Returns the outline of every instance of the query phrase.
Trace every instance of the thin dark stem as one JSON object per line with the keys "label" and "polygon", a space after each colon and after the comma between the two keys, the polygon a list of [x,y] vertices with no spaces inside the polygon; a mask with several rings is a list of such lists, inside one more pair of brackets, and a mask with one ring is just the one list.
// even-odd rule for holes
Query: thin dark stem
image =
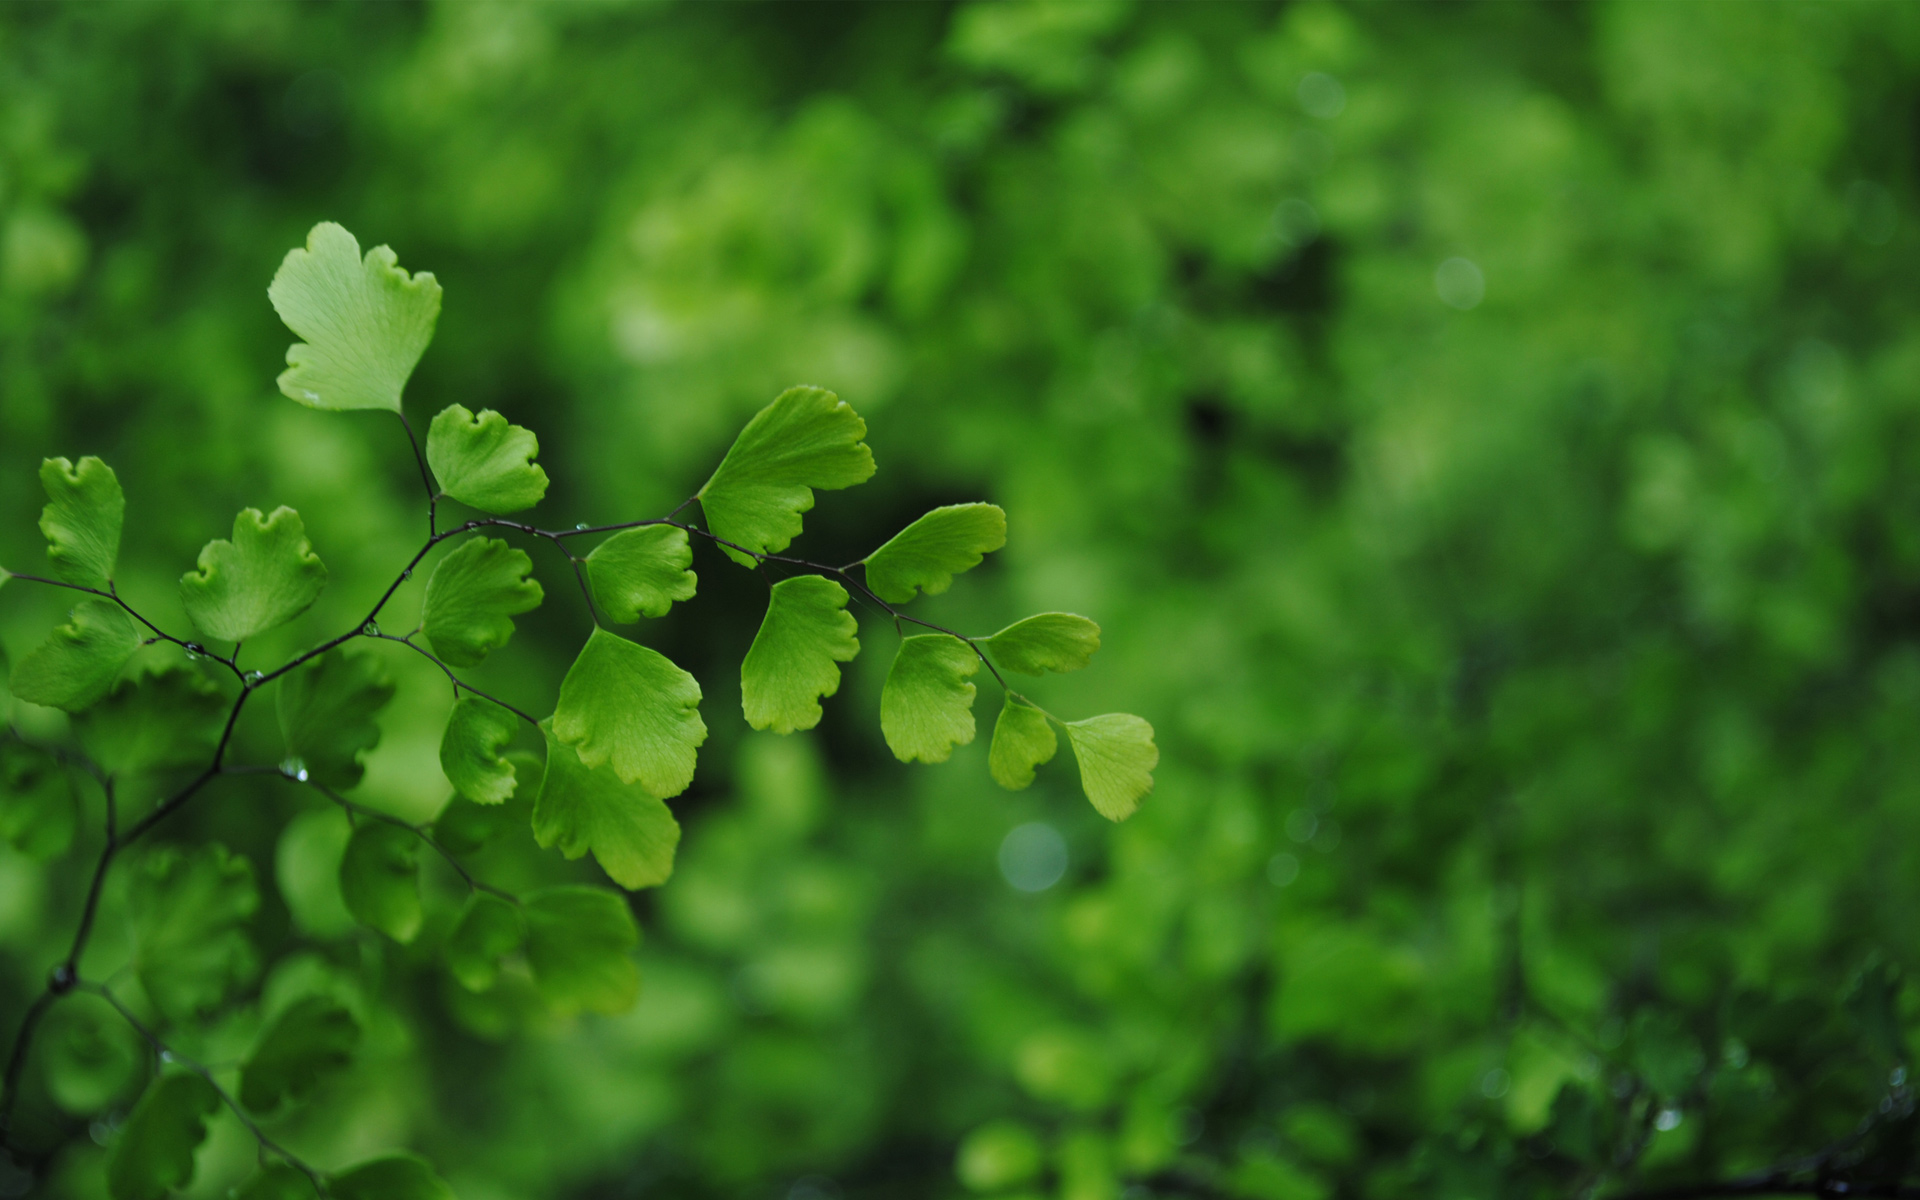
{"label": "thin dark stem", "polygon": [[155,639],[179,646],[192,654],[204,656],[226,666],[238,677],[244,676],[231,656],[223,657],[212,652],[203,645],[180,638],[161,629],[118,595],[117,590],[110,580],[108,589],[100,589],[35,575],[11,573],[10,578],[84,593],[112,601],[153,633]]}
{"label": "thin dark stem", "polygon": [[447,664],[425,648],[405,637],[383,633],[369,635],[377,640],[385,640],[405,645],[431,662],[445,674],[456,692],[465,691],[490,702],[511,713],[535,728],[540,728],[538,719],[510,704],[461,680]]}
{"label": "thin dark stem", "polygon": [[428,497],[429,507],[429,538],[437,536],[437,506],[438,492],[434,485],[424,453],[411,425],[404,412],[396,412],[405,430],[420,472],[421,480]]}
{"label": "thin dark stem", "polygon": [[518,905],[521,900],[512,893],[478,880],[458,861],[456,857],[433,837],[427,828],[415,825],[402,819],[347,799],[332,788],[309,779],[304,780],[281,772],[281,777],[285,780],[314,788],[350,814],[384,822],[412,833],[442,857],[471,890],[486,892]]}
{"label": "thin dark stem", "polygon": [[80,989],[103,998],[164,1060],[177,1062],[201,1076],[252,1135],[263,1149],[277,1156],[306,1175],[322,1197],[329,1194],[324,1175],[265,1134],[230,1093],[215,1080],[209,1068],[172,1048],[141,1020],[105,986],[84,981],[77,985]]}
{"label": "thin dark stem", "polygon": [[0,1087],[0,1144],[10,1144],[13,1115],[29,1050],[36,1027],[46,1012],[64,993],[54,991],[50,985],[32,1003],[26,1011],[14,1039]]}

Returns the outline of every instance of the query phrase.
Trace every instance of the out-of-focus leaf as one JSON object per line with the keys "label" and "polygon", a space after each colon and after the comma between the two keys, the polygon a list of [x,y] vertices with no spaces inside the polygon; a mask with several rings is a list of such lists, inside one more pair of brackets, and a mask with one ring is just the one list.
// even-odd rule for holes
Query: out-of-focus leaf
{"label": "out-of-focus leaf", "polygon": [[196,1153],[207,1134],[207,1119],[219,1109],[221,1099],[212,1084],[195,1072],[177,1069],[160,1077],[145,1092],[122,1127],[107,1167],[108,1189],[114,1200],[160,1200],[172,1191],[186,1187],[194,1178]]}
{"label": "out-of-focus leaf", "polygon": [[114,774],[156,769],[207,765],[219,737],[230,702],[202,672],[185,665],[165,664],[150,670],[136,670],[118,681],[109,696],[73,722],[81,745],[99,768]]}
{"label": "out-of-focus leaf", "polygon": [[977,689],[966,680],[978,670],[979,660],[969,644],[941,633],[904,638],[890,669],[881,699],[881,726],[888,746],[900,761],[945,762],[956,745],[970,744],[976,732],[971,707]]}
{"label": "out-of-focus leaf", "polygon": [[48,554],[53,575],[69,583],[99,589],[107,588],[114,574],[125,509],[124,495],[113,470],[97,457],[83,457],[77,466],[64,457],[43,460],[39,476],[49,499],[38,524],[48,543]]}
{"label": "out-of-focus leaf", "polygon": [[394,684],[372,655],[335,648],[295,668],[281,678],[278,687],[278,717],[289,757],[317,783],[344,788],[356,786],[365,771],[358,757],[378,745],[381,734],[374,715],[393,698]]}
{"label": "out-of-focus leaf", "polygon": [[449,971],[462,986],[475,993],[493,988],[498,976],[500,959],[520,949],[526,938],[526,924],[519,909],[509,901],[482,891],[475,891],[470,896],[447,940],[445,951]]}
{"label": "out-of-focus leaf", "polygon": [[741,566],[754,566],[753,554],[779,552],[802,531],[802,514],[813,508],[813,489],[841,489],[862,483],[874,473],[873,455],[863,441],[867,427],[854,410],[831,392],[812,387],[789,388],[748,422],[715,472],[698,493],[710,532],[742,549],[722,547]]}
{"label": "out-of-focus leaf", "polygon": [[12,670],[10,684],[15,698],[79,714],[99,702],[112,688],[123,666],[140,647],[140,634],[131,617],[118,605],[106,599],[87,599],[73,609],[68,623],[55,628],[44,642],[26,655]]}
{"label": "out-of-focus leaf", "polygon": [[362,820],[349,840],[340,868],[341,894],[349,912],[361,923],[405,944],[414,940],[424,919],[418,877],[418,856],[422,841],[415,833],[385,821],[370,818]]}
{"label": "out-of-focus leaf", "polygon": [[610,1014],[626,1011],[639,996],[639,974],[629,952],[639,943],[639,930],[622,895],[606,889],[575,886],[548,888],[525,897],[523,908],[527,927],[527,955],[543,997],[562,1010],[581,1009]]}
{"label": "out-of-focus leaf", "polygon": [[157,1008],[174,1020],[189,1020],[217,1008],[234,990],[252,980],[258,969],[258,956],[246,929],[260,902],[253,869],[249,860],[214,842],[189,849],[162,845],[147,855],[133,881],[134,965],[142,986]]}
{"label": "out-of-focus leaf", "polygon": [[456,792],[433,823],[435,841],[450,852],[463,855],[476,852],[502,833],[515,828],[528,829],[534,803],[543,786],[544,765],[539,758],[525,751],[510,751],[504,757],[514,770],[514,785],[511,794],[500,804],[479,805]]}
{"label": "out-of-focus leaf", "polygon": [[938,507],[919,518],[865,559],[865,582],[879,596],[890,603],[901,604],[912,601],[920,590],[931,596],[949,590],[953,577],[979,564],[985,554],[1002,548],[1006,541],[1006,516],[1000,507],[985,502]]}
{"label": "out-of-focus leaf", "polygon": [[444,493],[469,506],[495,514],[511,513],[533,506],[543,498],[549,482],[543,468],[531,461],[538,454],[538,439],[531,430],[509,423],[503,415],[484,408],[478,415],[456,403],[436,415],[429,429],[426,452],[429,464]]}
{"label": "out-of-focus leaf", "polygon": [[233,1191],[233,1200],[317,1200],[318,1194],[311,1179],[302,1171],[284,1162],[272,1162],[265,1165]]}
{"label": "out-of-focus leaf", "polygon": [[773,585],[766,616],[742,664],[742,705],[750,727],[785,734],[815,727],[823,715],[819,699],[837,693],[841,676],[839,664],[853,660],[859,652],[857,621],[846,610],[849,595],[842,585],[818,575],[801,575]]}
{"label": "out-of-focus leaf", "polygon": [[362,258],[357,238],[337,223],[323,222],[312,227],[305,246],[288,252],[269,287],[269,299],[285,324],[304,341],[290,345],[278,384],[284,395],[311,407],[334,410],[384,409],[400,413],[403,388],[431,339],[441,304],[441,290],[432,273],[409,274],[397,265],[396,254],[387,246],[376,246]]}
{"label": "out-of-focus leaf", "polygon": [[147,1044],[105,999],[81,991],[65,998],[48,1016],[39,1038],[43,1050],[48,1091],[59,1106],[70,1114],[87,1115],[100,1111],[127,1094],[143,1075],[148,1057]]}
{"label": "out-of-focus leaf", "polygon": [[268,1113],[285,1101],[298,1102],[326,1076],[349,1064],[360,1037],[360,1026],[351,1013],[334,998],[315,995],[296,1001],[276,1017],[241,1068],[240,1102],[256,1113]]}
{"label": "out-of-focus leaf", "polygon": [[15,741],[0,739],[0,832],[15,849],[31,858],[45,862],[65,854],[75,838],[79,815],[73,786],[65,767],[47,751]]}
{"label": "out-of-focus leaf", "polygon": [[327,580],[327,570],[310,545],[298,512],[283,505],[268,516],[253,508],[244,509],[235,517],[232,541],[213,540],[200,552],[197,570],[188,572],[180,581],[182,601],[195,626],[210,637],[239,642],[292,620],[315,602]]}
{"label": "out-of-focus leaf", "polygon": [[401,1154],[380,1158],[358,1165],[331,1177],[328,1182],[329,1194],[337,1200],[455,1200],[454,1193],[425,1160],[413,1155]]}

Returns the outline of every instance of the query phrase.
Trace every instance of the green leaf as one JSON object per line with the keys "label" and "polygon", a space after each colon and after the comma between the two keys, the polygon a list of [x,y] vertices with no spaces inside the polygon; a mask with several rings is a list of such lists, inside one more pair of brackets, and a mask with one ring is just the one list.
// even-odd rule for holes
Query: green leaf
{"label": "green leaf", "polygon": [[107,599],[87,599],[73,609],[68,623],[54,628],[47,640],[26,655],[11,671],[11,690],[16,698],[78,714],[95,705],[110,692],[122,667],[140,647],[141,639],[132,619],[119,605]]}
{"label": "green leaf", "polygon": [[382,734],[374,716],[394,695],[394,684],[371,655],[336,648],[310,660],[281,677],[278,692],[278,714],[289,757],[308,772],[312,782],[344,789],[356,785],[364,774],[359,755],[376,747]]}
{"label": "green leaf", "polygon": [[563,886],[540,890],[526,897],[523,905],[527,926],[527,954],[538,988],[549,1003],[562,1010],[584,1009],[614,1015],[631,1007],[638,996],[639,974],[629,952],[639,943],[639,930],[624,899],[614,891],[582,886]]}
{"label": "green leaf", "polygon": [[816,574],[785,579],[772,587],[767,614],[742,664],[742,705],[747,720],[753,728],[785,734],[813,728],[823,718],[819,698],[836,694],[842,678],[838,664],[853,660],[859,652],[857,621],[846,610],[848,593],[841,585]]}
{"label": "green leaf", "polygon": [[682,793],[692,780],[698,749],[708,734],[697,708],[702,695],[697,681],[658,652],[597,628],[563,680],[551,728],[561,741],[575,748],[581,762],[590,768],[610,764],[622,782],[638,782],[649,792],[664,799]]}
{"label": "green leaf", "polygon": [[634,623],[642,615],[655,618],[664,616],[674,602],[688,600],[696,594],[697,576],[687,569],[693,559],[686,532],[676,526],[654,525],[621,531],[597,546],[585,559],[595,598],[604,613],[616,623]]}
{"label": "green leaf", "polygon": [[871,591],[895,605],[910,602],[921,589],[929,596],[946,592],[954,576],[979,564],[985,554],[1003,547],[1007,538],[1005,512],[992,504],[974,503],[939,507],[920,517],[865,560],[865,580]]}
{"label": "green leaf", "polygon": [[1037,767],[1051,760],[1057,751],[1057,739],[1045,714],[1032,705],[1016,701],[1010,693],[996,722],[989,760],[990,775],[999,785],[1010,790],[1021,790],[1031,785]]}
{"label": "green leaf", "polygon": [[440,761],[447,778],[462,795],[478,804],[495,805],[503,803],[515,790],[515,768],[500,752],[514,734],[517,718],[503,707],[479,697],[465,696],[454,703],[440,747]]}
{"label": "green leaf", "polygon": [[78,806],[67,770],[50,753],[13,740],[0,740],[0,832],[17,851],[42,862],[60,857],[71,847],[78,825]]}
{"label": "green leaf", "polygon": [[1140,800],[1153,789],[1152,771],[1160,758],[1153,740],[1153,727],[1142,718],[1129,714],[1107,714],[1064,724],[1079,765],[1083,789],[1098,812],[1112,821],[1122,821],[1136,810]]}
{"label": "green leaf", "polygon": [[477,415],[456,403],[441,411],[430,425],[426,450],[428,461],[443,493],[471,507],[499,515],[530,508],[543,498],[550,481],[543,468],[531,461],[538,453],[538,439],[530,429],[510,424],[502,414],[485,408]]}
{"label": "green leaf", "polygon": [[423,917],[418,874],[418,854],[422,840],[412,831],[379,819],[364,819],[352,833],[340,868],[341,894],[350,913],[362,924],[375,929],[405,945],[419,933]]}
{"label": "green leaf", "polygon": [[558,740],[549,721],[546,726],[548,754],[544,780],[531,818],[534,835],[541,847],[558,847],[567,858],[576,859],[590,849],[608,876],[629,890],[658,885],[670,877],[681,830],[665,803],[643,786],[622,780],[610,766],[587,767],[573,749]]}
{"label": "green leaf", "polygon": [[361,1034],[359,1024],[345,1007],[329,996],[310,995],[292,1003],[266,1031],[241,1069],[241,1102],[256,1114],[269,1112],[284,1102],[298,1102],[326,1076],[348,1065]]}
{"label": "green leaf", "polygon": [[1044,613],[1023,619],[986,639],[984,644],[1002,668],[1024,674],[1037,676],[1052,672],[1064,673],[1085,668],[1100,645],[1100,627],[1090,619],[1071,613]]}
{"label": "green leaf", "polygon": [[747,553],[723,546],[730,557],[744,566],[756,565],[751,554],[777,552],[787,547],[802,530],[801,515],[813,507],[812,489],[840,489],[863,483],[875,470],[870,449],[861,441],[867,429],[861,418],[832,392],[812,387],[795,387],[784,392],[748,422],[718,468],[698,493],[710,532],[744,549]]}
{"label": "green leaf", "polygon": [[135,944],[133,964],[144,991],[162,1013],[175,1020],[191,1019],[217,1008],[234,990],[253,979],[259,962],[246,928],[260,901],[251,862],[213,842],[191,849],[163,845],[148,855],[133,882],[131,904]]}
{"label": "green leaf", "polygon": [[904,638],[888,674],[881,698],[881,727],[888,746],[900,761],[946,762],[954,746],[972,743],[976,731],[971,708],[976,688],[965,680],[976,672],[980,661],[968,643],[942,633]]}
{"label": "green leaf", "polygon": [[487,892],[476,891],[471,894],[446,943],[445,951],[449,972],[468,991],[481,992],[492,988],[497,980],[500,959],[520,949],[526,938],[526,923],[517,906]]}
{"label": "green leaf", "polygon": [[311,1179],[302,1171],[284,1162],[274,1162],[265,1165],[232,1193],[232,1200],[317,1200],[318,1194]]}
{"label": "green leaf", "polygon": [[438,656],[455,667],[475,667],[492,651],[505,645],[515,631],[511,616],[535,609],[544,599],[540,583],[527,577],[533,567],[529,556],[500,539],[474,538],[463,543],[438,564],[427,584],[422,620],[423,629]]}
{"label": "green leaf", "polygon": [[402,390],[432,337],[441,302],[441,290],[433,275],[423,272],[409,276],[388,246],[374,247],[362,259],[358,240],[342,226],[326,221],[311,229],[305,246],[288,252],[269,287],[269,298],[284,323],[304,341],[290,345],[286,357],[289,367],[277,379],[282,393],[310,407],[332,410],[385,409],[400,413]]}
{"label": "green leaf", "polygon": [[298,512],[282,505],[267,517],[255,508],[245,508],[235,517],[232,541],[216,540],[205,545],[198,558],[198,570],[186,573],[180,582],[183,604],[196,627],[210,637],[239,643],[294,619],[315,601],[327,581],[327,569],[313,552]]}
{"label": "green leaf", "polygon": [[107,698],[73,722],[81,746],[99,767],[112,774],[190,766],[206,766],[217,743],[229,706],[218,687],[193,667],[165,663],[147,671],[136,670],[120,680]]}
{"label": "green leaf", "polygon": [[513,790],[503,803],[482,805],[456,793],[433,823],[434,838],[442,847],[455,854],[469,854],[477,851],[501,833],[514,828],[526,829],[529,825],[534,801],[542,788],[544,767],[540,759],[524,751],[512,751],[504,756],[514,773]]}
{"label": "green leaf", "polygon": [[162,1076],[141,1097],[121,1130],[107,1167],[108,1190],[114,1200],[160,1200],[172,1191],[184,1188],[194,1177],[195,1153],[207,1135],[207,1121],[221,1106],[216,1088],[197,1072],[177,1070]]}
{"label": "green leaf", "polygon": [[106,1000],[83,992],[69,995],[50,1014],[40,1040],[45,1056],[47,1089],[60,1108],[73,1115],[87,1115],[107,1108],[133,1088],[143,1075],[148,1055],[147,1044]]}
{"label": "green leaf", "polygon": [[454,1193],[425,1160],[412,1155],[398,1154],[362,1163],[329,1179],[329,1193],[336,1200],[455,1200]]}
{"label": "green leaf", "polygon": [[43,460],[39,476],[50,502],[43,509],[39,526],[48,543],[48,555],[54,575],[65,582],[100,589],[107,588],[115,570],[125,508],[124,494],[113,470],[97,457],[83,457],[77,467],[64,457]]}

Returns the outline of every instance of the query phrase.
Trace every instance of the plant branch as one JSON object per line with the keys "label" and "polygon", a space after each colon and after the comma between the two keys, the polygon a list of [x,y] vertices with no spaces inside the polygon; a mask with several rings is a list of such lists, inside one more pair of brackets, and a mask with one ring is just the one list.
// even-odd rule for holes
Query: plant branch
{"label": "plant branch", "polygon": [[350,814],[355,814],[392,825],[414,834],[443,858],[468,886],[472,890],[486,892],[518,905],[521,900],[512,893],[479,880],[470,873],[451,852],[435,839],[426,827],[415,825],[402,819],[347,799],[332,788],[309,779],[303,779],[275,770],[286,781],[314,788]]}
{"label": "plant branch", "polygon": [[518,708],[461,680],[445,662],[429,651],[406,637],[384,633],[370,635],[376,640],[390,641],[404,645],[421,655],[440,669],[446,676],[456,692],[465,691],[486,700],[511,713],[535,728],[539,728],[539,720]]}
{"label": "plant branch", "polygon": [[429,505],[429,538],[437,536],[437,508],[438,492],[434,485],[425,456],[410,422],[403,412],[396,412],[406,433],[420,472],[421,480],[427,494]]}
{"label": "plant branch", "polygon": [[109,580],[109,587],[105,590],[29,574],[10,573],[10,578],[84,593],[112,601],[153,633],[155,639],[179,646],[190,654],[206,657],[228,667],[238,677],[245,677],[235,661],[237,646],[234,655],[224,657],[214,653],[204,645],[186,640],[165,632],[118,595],[116,587]]}
{"label": "plant branch", "polygon": [[78,988],[103,998],[150,1045],[163,1061],[176,1061],[202,1077],[251,1134],[263,1149],[275,1155],[307,1176],[321,1196],[329,1195],[324,1175],[268,1136],[244,1110],[235,1098],[215,1080],[209,1068],[173,1049],[131,1011],[106,986],[89,982],[77,983]]}

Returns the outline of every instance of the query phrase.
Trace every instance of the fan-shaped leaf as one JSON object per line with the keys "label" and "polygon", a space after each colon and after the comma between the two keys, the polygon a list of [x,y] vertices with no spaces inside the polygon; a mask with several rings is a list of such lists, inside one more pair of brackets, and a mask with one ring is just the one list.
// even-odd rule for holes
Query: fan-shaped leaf
{"label": "fan-shaped leaf", "polygon": [[14,697],[32,703],[60,708],[74,715],[85,711],[107,696],[126,661],[139,649],[141,639],[132,619],[117,603],[103,599],[87,599],[73,609],[68,623],[55,628],[45,642],[30,652],[13,668],[10,684]]}
{"label": "fan-shaped leaf", "polygon": [[836,693],[842,679],[839,664],[853,660],[859,652],[857,621],[846,610],[848,593],[840,584],[820,576],[806,574],[773,585],[766,615],[742,665],[742,704],[750,726],[786,734],[815,727],[823,715],[819,699]]}
{"label": "fan-shaped leaf", "polygon": [[833,393],[814,387],[795,387],[784,392],[748,422],[715,472],[698,493],[710,532],[748,552],[723,547],[732,559],[746,566],[754,565],[752,554],[784,550],[802,530],[802,515],[814,506],[813,489],[840,489],[860,484],[872,475],[875,466],[869,448],[861,441],[867,428],[859,416]]}
{"label": "fan-shaped leaf", "polygon": [[990,774],[997,783],[1010,790],[1021,790],[1032,784],[1036,767],[1051,760],[1057,751],[1057,739],[1046,716],[1032,705],[1020,702],[1008,695],[996,723],[989,758]]}
{"label": "fan-shaped leaf", "polygon": [[1142,718],[1129,714],[1107,714],[1064,724],[1079,765],[1083,788],[1096,810],[1110,820],[1121,821],[1136,811],[1140,800],[1153,789],[1152,771],[1160,758],[1153,740],[1153,727]]}
{"label": "fan-shaped leaf", "polygon": [[629,954],[639,941],[639,930],[623,897],[606,889],[577,886],[547,888],[526,897],[524,904],[527,932],[527,957],[542,995],[555,1007],[565,1010],[581,1008],[608,1014],[623,1012],[638,998],[639,973]]}
{"label": "fan-shaped leaf", "polygon": [[349,912],[362,924],[375,929],[403,944],[411,942],[419,931],[423,917],[418,874],[419,837],[411,831],[382,820],[366,819],[353,831],[340,867],[341,894]]}
{"label": "fan-shaped leaf", "polygon": [[129,1092],[143,1075],[148,1056],[147,1044],[103,998],[75,992],[50,1013],[39,1039],[46,1058],[47,1089],[61,1109],[78,1116],[101,1111]]}
{"label": "fan-shaped leaf", "polygon": [[351,1013],[334,998],[315,994],[294,1002],[272,1023],[242,1067],[240,1097],[246,1107],[258,1113],[270,1112],[284,1101],[300,1101],[323,1077],[348,1065],[360,1038],[360,1026]]}
{"label": "fan-shaped leaf", "polygon": [[488,653],[506,644],[515,629],[511,616],[529,611],[542,603],[543,593],[540,583],[527,577],[532,567],[530,556],[499,539],[474,538],[462,544],[439,563],[428,582],[422,616],[423,630],[439,657],[456,667],[476,667]]}
{"label": "fan-shaped leaf", "polygon": [[378,245],[362,258],[358,240],[340,225],[325,221],[311,229],[305,246],[288,252],[269,287],[269,298],[284,323],[305,342],[294,343],[287,351],[288,368],[277,379],[286,396],[312,407],[332,410],[385,409],[400,413],[402,390],[432,337],[441,302],[441,288],[430,273],[407,274],[390,248]]}
{"label": "fan-shaped leaf", "polygon": [[114,574],[126,503],[115,473],[100,458],[84,456],[77,467],[64,457],[43,460],[39,476],[50,501],[42,511],[39,526],[48,543],[48,555],[53,573],[62,581],[87,587],[106,589]]}
{"label": "fan-shaped leaf", "polygon": [[232,1200],[317,1200],[318,1194],[311,1179],[303,1172],[284,1162],[272,1162],[264,1165],[232,1193]]}
{"label": "fan-shaped leaf", "polygon": [[589,768],[610,764],[621,781],[640,784],[650,793],[663,799],[681,793],[693,779],[697,749],[708,734],[697,708],[702,695],[697,680],[657,652],[597,628],[562,682],[552,729],[561,741],[574,748],[581,762]]}
{"label": "fan-shaped leaf", "polygon": [[638,783],[623,782],[610,766],[587,767],[571,747],[558,740],[549,722],[547,764],[542,787],[533,811],[532,828],[542,847],[558,846],[568,858],[577,858],[590,849],[610,878],[629,889],[659,885],[670,876],[681,830],[664,802]]}
{"label": "fan-shaped leaf", "polygon": [[108,1191],[114,1200],[161,1200],[170,1192],[185,1187],[194,1178],[195,1154],[207,1133],[206,1122],[220,1107],[220,1098],[214,1086],[198,1073],[177,1069],[162,1076],[146,1090],[125,1123],[114,1146],[107,1170]]}
{"label": "fan-shaped leaf", "polygon": [[336,1200],[455,1200],[454,1193],[425,1160],[412,1155],[399,1154],[368,1161],[332,1177],[328,1185],[329,1194]]}
{"label": "fan-shaped leaf", "polygon": [[485,699],[467,695],[454,703],[440,748],[440,762],[449,781],[465,798],[480,804],[499,805],[515,791],[515,766],[499,753],[512,736],[517,718],[505,709]]}
{"label": "fan-shaped leaf", "polygon": [[107,698],[73,722],[81,745],[100,768],[114,774],[162,768],[205,765],[218,739],[229,704],[218,688],[197,669],[177,664],[166,664],[145,672],[137,669],[119,681]]}
{"label": "fan-shaped leaf", "polygon": [[132,913],[135,945],[133,963],[143,989],[163,1014],[183,1021],[217,1008],[232,991],[253,979],[259,962],[246,928],[260,901],[251,862],[213,842],[188,850],[166,845],[150,852],[133,882]]}
{"label": "fan-shaped leaf", "polygon": [[268,516],[253,508],[243,509],[235,518],[232,541],[213,540],[200,552],[197,570],[188,572],[180,581],[183,603],[195,626],[210,637],[239,642],[291,620],[312,605],[327,581],[327,570],[312,550],[298,512],[283,505]]}
{"label": "fan-shaped leaf", "polygon": [[1045,613],[1026,618],[1009,626],[985,640],[985,646],[1002,668],[1029,675],[1043,675],[1048,672],[1064,673],[1085,668],[1100,645],[1100,627],[1090,619],[1071,613]]}
{"label": "fan-shaped leaf", "polygon": [[955,745],[970,744],[976,733],[971,708],[976,688],[965,680],[978,670],[979,661],[973,649],[963,641],[943,633],[905,638],[888,673],[881,699],[881,725],[888,746],[900,761],[945,762]]}
{"label": "fan-shaped leaf", "polygon": [[898,605],[913,600],[919,590],[931,596],[949,590],[953,577],[979,564],[985,554],[1003,547],[1007,538],[1005,512],[993,504],[973,503],[936,508],[913,522],[865,560],[865,582],[878,596]]}
{"label": "fan-shaped leaf", "polygon": [[16,741],[0,740],[0,832],[17,850],[36,860],[49,861],[63,855],[71,845],[78,826],[78,808],[68,772],[53,756],[40,749]]}
{"label": "fan-shaped leaf", "polygon": [[435,820],[433,830],[434,838],[442,847],[455,854],[469,854],[477,851],[501,833],[515,828],[526,830],[529,826],[534,801],[542,789],[544,768],[540,759],[524,751],[510,751],[504,757],[514,771],[513,790],[503,803],[482,805],[456,793]]}
{"label": "fan-shaped leaf", "polygon": [[633,623],[641,616],[664,617],[674,602],[688,600],[696,593],[697,575],[687,569],[693,559],[686,532],[676,526],[654,525],[621,531],[598,546],[586,557],[587,568],[596,600],[605,614],[616,623]]}
{"label": "fan-shaped leaf", "polygon": [[543,498],[549,482],[543,468],[531,461],[538,454],[538,439],[530,429],[510,424],[502,414],[484,408],[478,415],[456,403],[439,413],[430,425],[426,450],[427,458],[442,491],[462,503],[489,513],[505,514],[531,507]]}
{"label": "fan-shaped leaf", "polygon": [[282,676],[278,690],[278,716],[289,756],[308,772],[312,781],[337,788],[357,785],[364,771],[358,756],[376,747],[382,734],[374,716],[394,695],[394,684],[371,655],[335,648],[305,663]]}
{"label": "fan-shaped leaf", "polygon": [[520,949],[526,939],[526,924],[518,908],[503,898],[476,890],[471,894],[446,943],[445,951],[449,972],[468,991],[481,992],[493,987],[497,979],[500,959]]}

